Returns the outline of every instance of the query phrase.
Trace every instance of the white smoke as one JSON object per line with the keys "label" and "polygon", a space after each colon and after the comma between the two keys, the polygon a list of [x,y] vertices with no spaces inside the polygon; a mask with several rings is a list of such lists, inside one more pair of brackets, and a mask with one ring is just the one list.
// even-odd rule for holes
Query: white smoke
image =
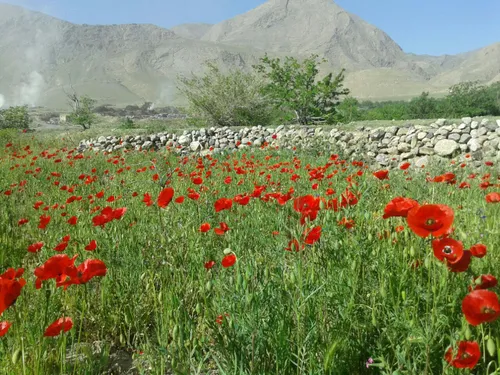
{"label": "white smoke", "polygon": [[5,98],[1,93],[0,95],[0,108],[2,108],[5,104],[6,100],[5,102]]}
{"label": "white smoke", "polygon": [[20,104],[24,105],[35,106],[37,103],[42,93],[43,87],[45,82],[43,76],[39,72],[35,70],[30,73],[28,77],[28,81],[20,84],[19,91],[19,100]]}

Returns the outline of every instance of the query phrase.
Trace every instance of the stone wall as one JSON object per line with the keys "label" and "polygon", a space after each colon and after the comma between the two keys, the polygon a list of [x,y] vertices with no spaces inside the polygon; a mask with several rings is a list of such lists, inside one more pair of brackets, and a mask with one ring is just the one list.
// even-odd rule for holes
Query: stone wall
{"label": "stone wall", "polygon": [[469,118],[463,118],[460,124],[448,124],[446,119],[440,119],[428,125],[414,125],[409,122],[405,125],[379,128],[371,128],[359,127],[351,131],[334,129],[326,130],[322,126],[308,127],[294,125],[271,128],[259,126],[234,130],[227,127],[213,127],[184,132],[180,135],[166,132],[156,134],[119,137],[109,136],[91,140],[80,141],[79,152],[89,150],[110,152],[125,149],[145,150],[169,148],[178,153],[198,152],[203,155],[210,153],[228,152],[249,147],[259,147],[267,143],[271,146],[279,146],[283,148],[325,148],[330,152],[339,153],[348,158],[363,160],[379,166],[393,166],[403,161],[412,161],[423,164],[430,157],[437,158],[454,158],[470,154],[470,159],[479,165],[484,160],[500,161],[500,120],[483,119],[479,122]]}

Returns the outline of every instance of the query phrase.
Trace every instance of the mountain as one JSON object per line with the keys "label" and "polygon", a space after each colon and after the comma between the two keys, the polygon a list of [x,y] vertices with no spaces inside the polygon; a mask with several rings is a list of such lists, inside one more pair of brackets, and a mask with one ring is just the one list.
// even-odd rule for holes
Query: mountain
{"label": "mountain", "polygon": [[3,97],[6,105],[19,104],[41,105],[58,108],[67,106],[66,93],[73,89],[80,94],[88,94],[102,103],[121,105],[152,101],[158,104],[182,104],[186,101],[176,91],[176,80],[178,75],[186,76],[204,71],[203,63],[208,60],[217,64],[224,70],[237,68],[248,71],[267,51],[270,56],[282,57],[290,55],[300,58],[314,53],[326,58],[329,62],[320,66],[321,74],[344,67],[347,71],[345,83],[358,98],[385,99],[409,98],[424,91],[445,92],[449,86],[462,80],[475,79],[488,83],[500,79],[500,43],[463,54],[452,56],[424,56],[405,53],[387,34],[356,16],[347,12],[330,0],[270,0],[255,9],[215,25],[203,24],[183,24],[168,30],[154,25],[140,24],[116,25],[76,25],[53,17],[16,6],[0,3],[0,103]]}
{"label": "mountain", "polygon": [[196,23],[192,24],[186,23],[188,24],[182,24],[175,26],[170,29],[172,31],[176,34],[180,36],[185,38],[190,39],[200,40],[209,30],[213,25],[205,23]]}

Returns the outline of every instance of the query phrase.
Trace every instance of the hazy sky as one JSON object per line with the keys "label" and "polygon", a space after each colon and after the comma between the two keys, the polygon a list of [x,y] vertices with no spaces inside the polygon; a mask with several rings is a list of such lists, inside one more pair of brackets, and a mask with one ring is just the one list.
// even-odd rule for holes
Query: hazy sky
{"label": "hazy sky", "polygon": [[[389,34],[406,52],[435,55],[460,53],[483,47],[496,42],[500,42],[500,0],[337,0],[336,3],[348,11],[355,14]],[[168,28],[177,24],[198,22],[216,23],[248,11],[267,1],[264,0],[96,0],[0,0],[34,9],[74,23],[100,24],[149,23]]]}

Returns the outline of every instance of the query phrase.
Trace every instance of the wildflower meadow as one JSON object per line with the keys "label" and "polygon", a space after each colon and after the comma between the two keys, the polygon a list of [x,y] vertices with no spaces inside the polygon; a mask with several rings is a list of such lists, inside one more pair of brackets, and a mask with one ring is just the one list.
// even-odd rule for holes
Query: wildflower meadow
{"label": "wildflower meadow", "polygon": [[72,142],[49,142],[25,132],[0,143],[0,374],[324,374],[500,374],[500,308],[497,279],[500,275],[500,184],[498,163],[486,161],[479,169],[470,167],[469,156],[419,168],[407,162],[392,170],[374,169],[360,160],[344,159],[341,150],[286,150],[266,144],[232,153],[208,155],[178,155],[175,150],[78,153]]}

